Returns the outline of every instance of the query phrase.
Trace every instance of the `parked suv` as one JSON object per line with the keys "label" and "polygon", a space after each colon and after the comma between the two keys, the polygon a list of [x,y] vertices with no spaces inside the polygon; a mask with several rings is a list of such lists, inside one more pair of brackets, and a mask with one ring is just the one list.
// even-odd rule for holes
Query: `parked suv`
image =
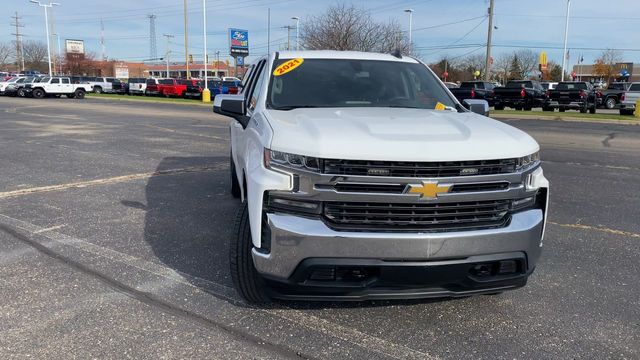
{"label": "parked suv", "polygon": [[144,95],[146,88],[147,79],[143,78],[130,78],[128,79],[129,87],[129,94],[132,95]]}
{"label": "parked suv", "polygon": [[474,112],[486,113],[489,105],[483,100],[464,100],[471,113],[446,88],[423,62],[408,56],[339,51],[285,51],[258,59],[244,78],[241,95],[218,95],[214,101],[214,112],[231,117],[231,194],[242,199],[230,248],[231,275],[237,291],[249,302],[264,302],[271,298],[324,300],[335,299],[358,300],[462,296],[500,292],[524,286],[540,255],[547,211],[549,185],[540,166],[538,142],[522,131]]}

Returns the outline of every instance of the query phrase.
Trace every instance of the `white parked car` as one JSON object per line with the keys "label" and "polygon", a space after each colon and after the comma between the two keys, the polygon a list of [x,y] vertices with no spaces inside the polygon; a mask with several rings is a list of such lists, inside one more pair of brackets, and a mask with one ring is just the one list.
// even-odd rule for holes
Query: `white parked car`
{"label": "white parked car", "polygon": [[24,89],[25,91],[25,95],[40,99],[49,96],[53,96],[60,97],[61,95],[65,95],[69,98],[83,99],[86,93],[91,91],[91,84],[73,84],[70,77],[43,77],[39,82],[26,84]]}
{"label": "white parked car", "polygon": [[620,115],[633,115],[636,110],[637,112],[636,105],[638,100],[640,100],[640,82],[635,82],[630,84],[628,90],[623,94],[621,98],[620,109],[619,111]]}
{"label": "white parked car", "polygon": [[214,112],[231,117],[231,194],[244,200],[236,220],[236,235],[230,246],[231,275],[237,290],[249,302],[264,302],[272,298],[325,300],[334,299],[359,300],[461,296],[499,292],[524,286],[540,257],[546,217],[549,185],[540,166],[538,142],[520,130],[484,116],[489,106],[484,100],[466,100],[463,106],[424,63],[410,56],[336,51],[290,51],[274,53],[255,62],[245,77],[241,95],[218,95],[214,101]]}

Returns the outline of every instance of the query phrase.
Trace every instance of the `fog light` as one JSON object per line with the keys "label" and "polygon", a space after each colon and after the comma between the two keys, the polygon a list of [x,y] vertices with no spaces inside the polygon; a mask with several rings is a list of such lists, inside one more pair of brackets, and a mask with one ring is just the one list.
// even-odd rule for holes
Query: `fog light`
{"label": "fog light", "polygon": [[322,281],[331,281],[335,280],[335,268],[318,268],[313,270],[309,276],[310,281],[311,280]]}
{"label": "fog light", "polygon": [[512,274],[516,273],[518,269],[517,262],[514,260],[505,260],[499,262],[499,267],[498,274],[502,275],[507,274]]}

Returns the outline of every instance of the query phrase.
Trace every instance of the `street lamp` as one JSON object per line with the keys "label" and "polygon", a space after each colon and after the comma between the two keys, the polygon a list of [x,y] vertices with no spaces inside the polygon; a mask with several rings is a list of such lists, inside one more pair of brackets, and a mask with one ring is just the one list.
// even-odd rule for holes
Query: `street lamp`
{"label": "street lamp", "polygon": [[45,20],[46,32],[47,44],[48,66],[48,72],[49,76],[52,76],[51,60],[49,32],[48,17],[48,8],[52,8],[54,6],[59,6],[60,4],[55,2],[51,2],[48,4],[44,4],[39,1],[35,0],[30,0],[30,2],[38,5],[44,8],[45,14]]}
{"label": "street lamp", "polygon": [[564,77],[566,65],[568,65],[567,62],[567,44],[568,32],[569,24],[570,4],[570,0],[567,0],[566,18],[565,25],[564,42],[563,53],[562,72],[561,77],[561,81],[564,81]]}
{"label": "street lamp", "polygon": [[297,21],[296,22],[296,50],[299,50],[299,21],[300,21],[299,17],[295,16],[290,19]]}
{"label": "street lamp", "polygon": [[408,32],[409,43],[413,42],[412,41],[412,15],[414,11],[413,9],[406,9],[403,11],[409,13],[409,34]]}
{"label": "street lamp", "polygon": [[204,88],[202,92],[202,102],[211,102],[210,93],[207,83],[208,82],[207,65],[207,32],[206,9],[206,0],[203,0],[203,11],[204,45]]}
{"label": "street lamp", "polygon": [[169,51],[170,38],[173,38],[174,36],[175,35],[167,34],[163,34],[163,35],[166,39],[166,51],[165,55],[166,61],[166,70],[167,78],[170,78],[169,60],[170,50]]}

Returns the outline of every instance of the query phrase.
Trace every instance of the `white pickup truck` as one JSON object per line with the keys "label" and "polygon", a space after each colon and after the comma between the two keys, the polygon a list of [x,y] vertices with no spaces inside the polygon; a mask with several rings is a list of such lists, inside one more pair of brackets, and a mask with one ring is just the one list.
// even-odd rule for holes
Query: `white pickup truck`
{"label": "white pickup truck", "polygon": [[636,104],[640,97],[640,82],[631,83],[628,89],[622,96],[620,102],[620,115],[633,115],[634,111],[636,111]]}
{"label": "white pickup truck", "polygon": [[242,199],[230,248],[231,275],[238,293],[249,302],[264,302],[270,299],[353,300],[439,297],[491,294],[524,286],[540,256],[547,213],[549,183],[543,175],[537,142],[523,131],[484,116],[489,105],[482,100],[459,102],[424,63],[409,56],[352,52],[320,51],[288,51],[274,53],[255,62],[245,76],[241,94],[215,96],[214,112],[231,117],[231,194]]}
{"label": "white pickup truck", "polygon": [[53,96],[60,97],[61,95],[65,95],[70,98],[84,99],[86,92],[92,91],[91,85],[87,84],[73,84],[70,77],[44,77],[39,82],[35,83],[26,84],[24,88],[25,95],[39,99],[48,96]]}

